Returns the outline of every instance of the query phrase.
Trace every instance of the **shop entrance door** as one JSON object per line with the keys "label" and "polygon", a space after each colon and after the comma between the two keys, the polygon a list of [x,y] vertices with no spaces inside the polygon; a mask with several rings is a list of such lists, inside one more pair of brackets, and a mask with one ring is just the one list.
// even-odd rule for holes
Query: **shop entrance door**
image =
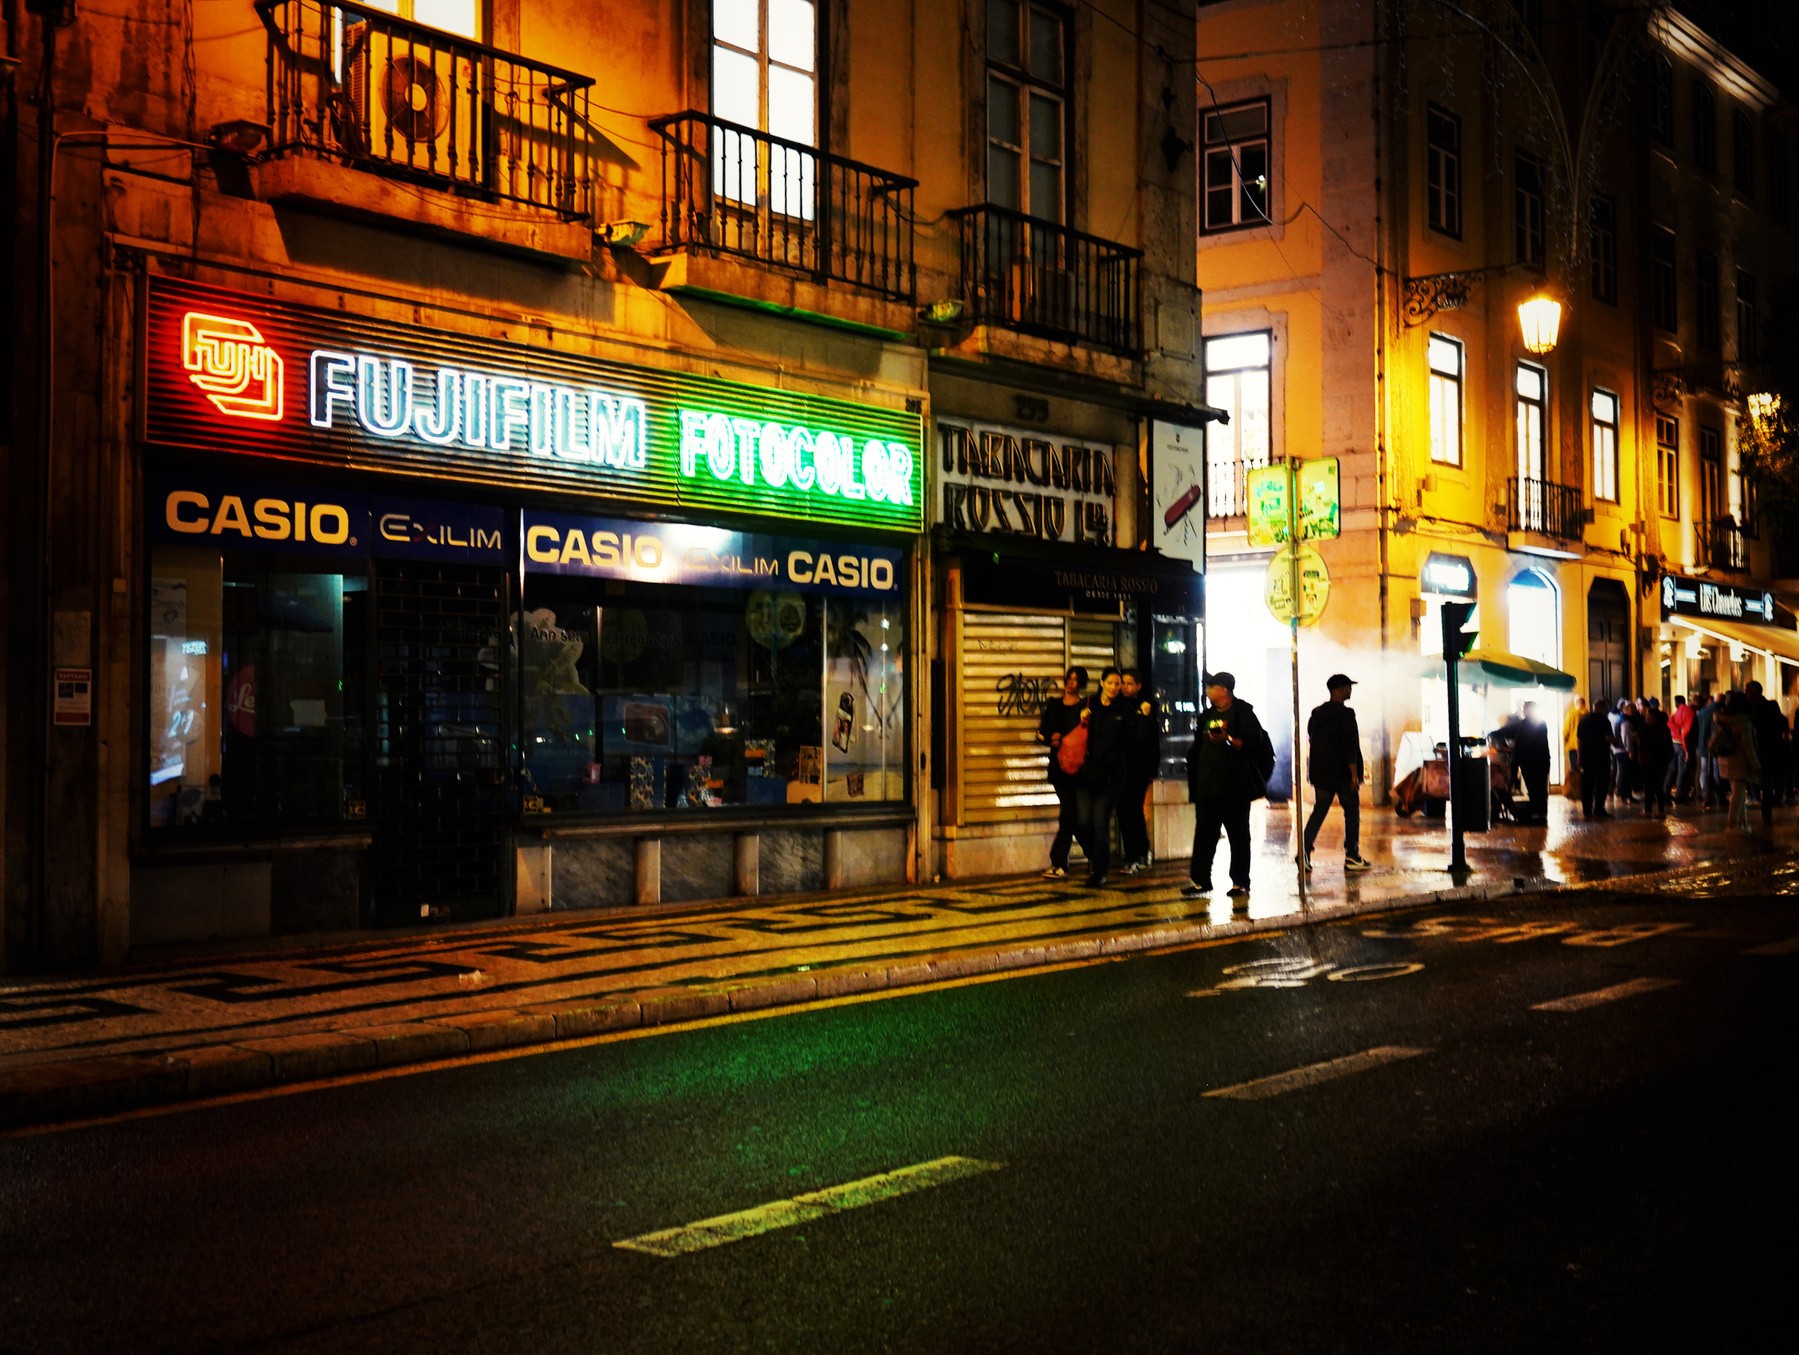
{"label": "shop entrance door", "polygon": [[373,847],[371,906],[375,925],[496,916],[504,911],[508,880],[505,865],[507,792],[503,735],[506,580],[504,571],[486,567],[406,561],[379,563],[375,575],[374,769],[370,810]]}
{"label": "shop entrance door", "polygon": [[1615,701],[1628,694],[1626,686],[1629,663],[1629,604],[1622,587],[1616,580],[1601,580],[1592,583],[1588,600],[1588,631],[1589,682],[1587,695],[1590,703],[1599,700]]}

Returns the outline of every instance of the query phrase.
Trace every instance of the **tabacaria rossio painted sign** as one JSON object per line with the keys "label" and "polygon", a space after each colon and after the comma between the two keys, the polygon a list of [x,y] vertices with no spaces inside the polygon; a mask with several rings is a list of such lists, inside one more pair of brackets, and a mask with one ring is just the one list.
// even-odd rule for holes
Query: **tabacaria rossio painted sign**
{"label": "tabacaria rossio painted sign", "polygon": [[561,488],[587,495],[888,530],[917,531],[923,527],[924,467],[921,418],[901,410],[621,363],[572,352],[292,305],[179,280],[151,277],[145,302],[143,435],[146,442],[411,472],[443,479]]}

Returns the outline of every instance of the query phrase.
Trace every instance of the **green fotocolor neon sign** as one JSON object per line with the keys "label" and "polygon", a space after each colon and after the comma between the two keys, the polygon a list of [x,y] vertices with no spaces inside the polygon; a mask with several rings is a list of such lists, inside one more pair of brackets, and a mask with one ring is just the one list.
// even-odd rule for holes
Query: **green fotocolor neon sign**
{"label": "green fotocolor neon sign", "polygon": [[[146,441],[536,490],[550,489],[615,502],[735,512],[802,522],[908,532],[923,530],[924,458],[922,416],[901,410],[594,357],[575,352],[293,305],[171,279],[152,278],[145,332],[148,360],[144,429]],[[240,367],[265,374],[254,416],[207,394]],[[192,353],[196,332],[207,342]]]}

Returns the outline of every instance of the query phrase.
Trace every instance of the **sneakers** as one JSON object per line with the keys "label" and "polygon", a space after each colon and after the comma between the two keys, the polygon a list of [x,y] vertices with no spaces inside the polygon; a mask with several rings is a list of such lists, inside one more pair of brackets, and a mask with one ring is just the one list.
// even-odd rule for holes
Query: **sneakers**
{"label": "sneakers", "polygon": [[1067,872],[1064,868],[1052,866],[1041,873],[1041,878],[1050,879],[1062,879],[1066,877]]}
{"label": "sneakers", "polygon": [[1372,868],[1372,863],[1358,856],[1345,856],[1345,872],[1359,872],[1366,871]]}
{"label": "sneakers", "polygon": [[1108,878],[1106,874],[1098,873],[1093,873],[1088,876],[1085,881],[1085,887],[1090,888],[1102,888],[1106,883]]}
{"label": "sneakers", "polygon": [[1181,897],[1191,899],[1205,897],[1211,893],[1213,888],[1210,883],[1200,884],[1189,881],[1181,890]]}
{"label": "sneakers", "polygon": [[1233,898],[1246,897],[1250,894],[1250,888],[1246,885],[1233,885],[1228,891],[1228,896]]}
{"label": "sneakers", "polygon": [[1314,869],[1314,865],[1309,852],[1305,856],[1303,864],[1303,870],[1308,876],[1312,874]]}

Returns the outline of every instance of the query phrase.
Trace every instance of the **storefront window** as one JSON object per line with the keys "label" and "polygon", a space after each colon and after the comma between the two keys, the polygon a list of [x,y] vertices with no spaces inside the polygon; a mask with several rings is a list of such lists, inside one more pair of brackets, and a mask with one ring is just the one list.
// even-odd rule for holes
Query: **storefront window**
{"label": "storefront window", "polygon": [[1200,623],[1187,619],[1156,616],[1153,622],[1153,656],[1151,666],[1151,684],[1158,701],[1161,718],[1161,761],[1157,774],[1161,779],[1183,780],[1186,775],[1186,759],[1197,729],[1200,700],[1198,658],[1202,636]]}
{"label": "storefront window", "polygon": [[551,811],[655,811],[733,806],[903,800],[905,796],[904,608],[900,599],[864,599],[782,588],[745,590],[536,575],[527,577],[521,644],[525,792]]}
{"label": "storefront window", "polygon": [[362,724],[367,575],[311,571],[304,560],[258,555],[240,557],[199,547],[158,546],[152,560],[149,673],[150,704],[149,821],[156,828],[187,828],[215,824],[276,827],[362,817]]}

